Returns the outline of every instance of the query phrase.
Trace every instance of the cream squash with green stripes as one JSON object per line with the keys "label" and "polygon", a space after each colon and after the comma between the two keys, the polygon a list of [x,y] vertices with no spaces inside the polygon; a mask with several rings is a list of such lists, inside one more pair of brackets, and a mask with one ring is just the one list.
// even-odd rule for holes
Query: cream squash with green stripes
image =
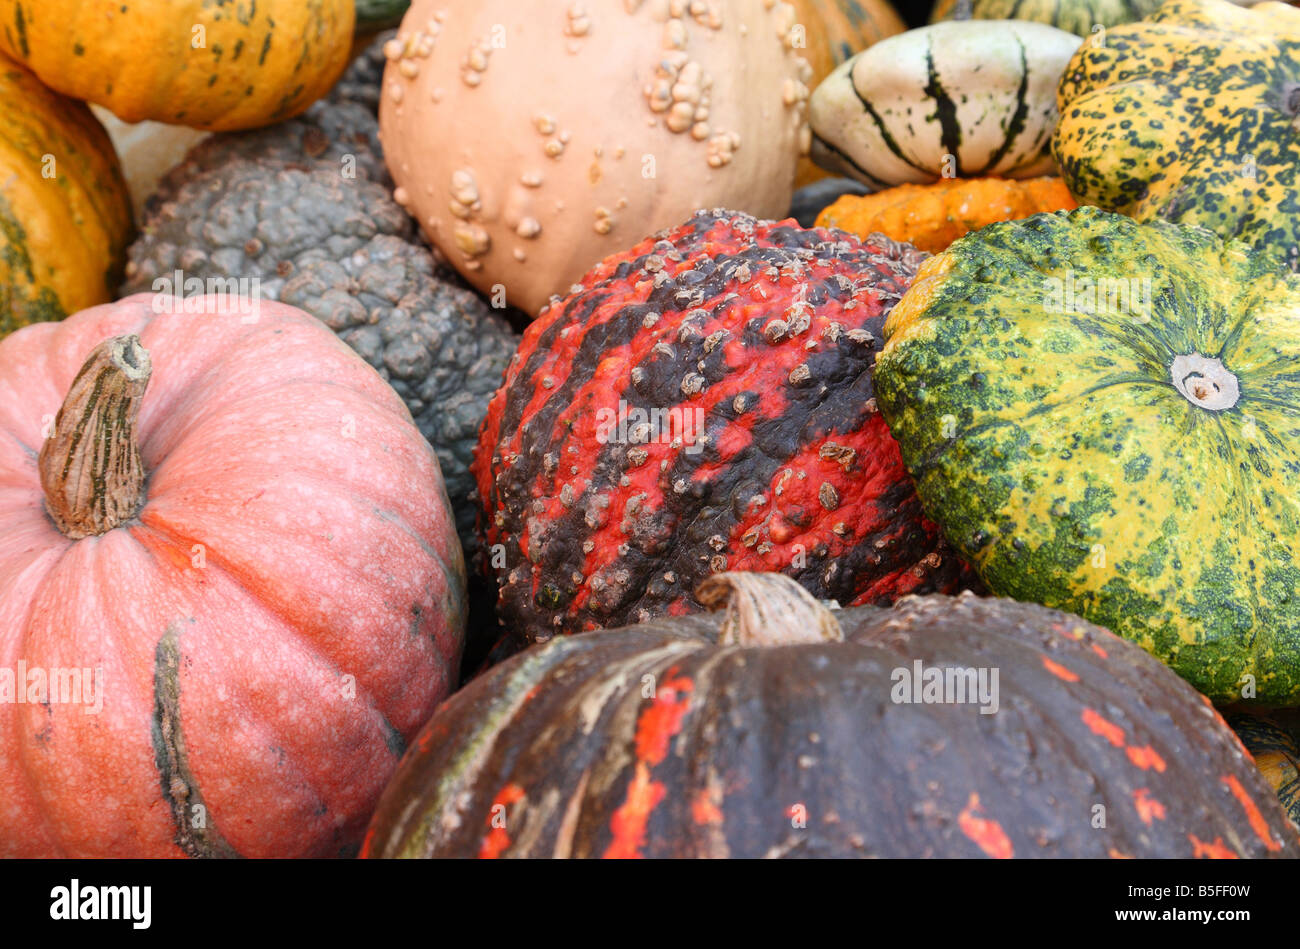
{"label": "cream squash with green stripes", "polygon": [[988,175],[1021,178],[1049,174],[1055,167],[1048,149],[1056,119],[1055,88],[1081,38],[1045,24],[1008,20],[940,23],[887,38],[839,66],[816,90],[810,99],[809,116],[814,137],[811,155],[821,165],[879,188],[910,182],[929,182],[945,177]]}

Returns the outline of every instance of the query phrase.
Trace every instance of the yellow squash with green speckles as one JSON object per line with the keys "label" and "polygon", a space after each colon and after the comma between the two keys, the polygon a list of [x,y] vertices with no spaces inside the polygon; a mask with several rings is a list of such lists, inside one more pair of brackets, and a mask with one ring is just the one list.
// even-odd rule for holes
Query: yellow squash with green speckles
{"label": "yellow squash with green speckles", "polygon": [[1104,45],[1084,42],[1068,66],[1058,89],[1059,122],[1052,149],[1067,185],[1081,204],[1092,204],[1143,220],[1159,218],[1207,227],[1226,238],[1237,238],[1265,249],[1295,270],[1300,264],[1300,20],[1300,10],[1275,1],[1244,9],[1224,0],[1170,0],[1145,21],[1115,27],[1105,32]]}
{"label": "yellow squash with green speckles", "polygon": [[886,343],[874,369],[875,394],[929,515],[994,593],[1072,611],[1142,645],[1215,701],[1300,705],[1300,279],[1238,241],[1225,244],[1207,230],[1157,221],[1146,224],[1091,207],[989,225],[927,261],[885,324]]}
{"label": "yellow squash with green speckles", "polygon": [[111,300],[121,277],[132,226],[129,195],[110,139],[86,106],[46,89],[32,74],[0,55],[0,338],[28,323],[63,318],[66,314]]}
{"label": "yellow squash with green speckles", "polygon": [[72,97],[100,104],[127,122],[151,120],[212,130],[244,129],[274,123],[300,113],[329,90],[347,64],[355,17],[353,0],[0,0],[0,49],[27,66],[50,87]]}

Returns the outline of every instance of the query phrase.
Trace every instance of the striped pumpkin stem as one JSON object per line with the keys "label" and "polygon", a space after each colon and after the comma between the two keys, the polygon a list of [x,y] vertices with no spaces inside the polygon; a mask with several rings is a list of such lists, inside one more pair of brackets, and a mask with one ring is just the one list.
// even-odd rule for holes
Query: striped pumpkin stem
{"label": "striped pumpkin stem", "polygon": [[718,637],[721,645],[774,646],[843,641],[844,634],[834,615],[797,582],[780,573],[762,572],[723,572],[708,577],[698,585],[695,592],[700,603],[713,612],[725,607],[726,615]]}
{"label": "striped pumpkin stem", "polygon": [[106,339],[91,352],[72,384],[40,453],[38,465],[47,511],[59,530],[71,540],[103,534],[135,516],[143,501],[145,471],[135,430],[141,403],[152,372],[151,358],[136,335]]}

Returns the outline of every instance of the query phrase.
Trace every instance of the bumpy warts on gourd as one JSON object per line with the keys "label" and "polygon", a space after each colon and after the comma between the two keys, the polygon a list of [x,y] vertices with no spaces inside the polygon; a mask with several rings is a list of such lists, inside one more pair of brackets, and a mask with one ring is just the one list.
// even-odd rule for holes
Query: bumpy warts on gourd
{"label": "bumpy warts on gourd", "polygon": [[691,591],[702,578],[722,570],[786,571],[819,596],[849,602],[887,603],[906,592],[957,591],[973,579],[926,521],[873,398],[870,375],[885,315],[902,294],[924,254],[877,236],[864,243],[842,232],[806,229],[715,209],[604,261],[530,326],[486,417],[475,464],[486,544],[505,559],[488,565],[500,588],[500,613],[507,625],[534,639],[699,609]]}
{"label": "bumpy warts on gourd", "polygon": [[644,3],[639,0],[593,0],[565,5],[554,17],[520,18],[508,2],[446,6],[435,0],[416,0],[396,38],[389,42],[380,123],[399,202],[416,217],[427,236],[472,283],[486,294],[504,286],[509,301],[532,315],[606,255],[703,207],[729,206],[770,218],[787,212],[797,163],[811,141],[805,113],[812,70],[803,55],[805,32],[792,5],[774,0]]}

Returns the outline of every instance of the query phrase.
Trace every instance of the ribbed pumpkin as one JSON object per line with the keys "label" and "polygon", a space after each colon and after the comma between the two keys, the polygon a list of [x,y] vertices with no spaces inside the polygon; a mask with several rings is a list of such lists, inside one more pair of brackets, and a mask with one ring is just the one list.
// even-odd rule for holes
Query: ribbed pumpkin
{"label": "ribbed pumpkin", "polygon": [[1272,1],[1246,10],[1224,0],[1171,0],[1145,21],[1109,29],[1104,46],[1083,43],[1068,66],[1057,93],[1061,119],[1051,146],[1064,178],[1077,200],[1146,220],[1157,218],[1204,226],[1227,238],[1237,238],[1265,249],[1294,270],[1300,266],[1300,112],[1300,10]]}
{"label": "ribbed pumpkin", "polygon": [[86,106],[50,91],[29,72],[0,55],[0,337],[21,326],[37,321],[62,319],[69,312],[111,300],[123,268],[132,225],[130,198],[110,139]]}
{"label": "ribbed pumpkin", "polygon": [[683,617],[554,640],[514,657],[472,682],[443,705],[415,741],[381,800],[361,853],[376,857],[1300,857],[1300,842],[1271,790],[1215,710],[1155,659],[1076,617],[1034,605],[974,597],[908,597],[890,609],[866,607],[831,613],[783,575],[728,573],[713,578],[698,592],[727,616]]}
{"label": "ribbed pumpkin", "polygon": [[888,0],[792,0],[797,16],[797,22],[805,26],[806,57],[813,69],[813,83],[819,82],[837,66],[862,50],[885,38],[904,32],[905,25]]}
{"label": "ribbed pumpkin", "polygon": [[1053,170],[1048,150],[1056,118],[1055,88],[1080,38],[1044,24],[1010,20],[943,22],[885,39],[843,63],[817,87],[809,100],[809,121],[814,137],[810,156],[822,167],[853,177],[875,188],[954,177],[989,175],[1019,178],[1041,176]]}
{"label": "ribbed pumpkin", "polygon": [[967,17],[988,20],[1017,19],[1044,23],[1084,37],[1093,35],[1097,26],[1105,28],[1142,19],[1160,6],[1161,0],[967,0],[967,10],[962,11],[962,0],[937,0],[931,14],[931,22]]}
{"label": "ribbed pumpkin", "polygon": [[[804,27],[804,47],[802,52],[812,69],[809,89],[823,80],[833,69],[856,53],[887,37],[903,32],[907,27],[887,0],[791,0],[796,11],[797,23]],[[800,160],[795,185],[800,187],[827,176],[827,172],[805,157]]]}
{"label": "ribbed pumpkin", "polygon": [[878,400],[928,513],[995,593],[1071,610],[1144,646],[1216,701],[1300,705],[1300,440],[1300,277],[1278,271],[1269,258],[1207,232],[1159,221],[1144,225],[1092,207],[985,227],[923,264],[915,283],[885,324],[886,343],[874,373]]}
{"label": "ribbed pumpkin", "polygon": [[454,684],[464,622],[464,566],[434,457],[393,390],[334,334],[303,312],[264,300],[257,312],[220,297],[189,298],[180,312],[153,313],[157,298],[141,295],[18,331],[0,343],[0,695],[0,856],[156,857],[189,856],[328,856],[351,852],[406,743]]}
{"label": "ribbed pumpkin", "polygon": [[992,178],[958,179],[946,178],[931,184],[904,184],[869,195],[845,195],[823,210],[817,219],[817,226],[839,228],[863,237],[873,233],[881,233],[894,240],[907,242],[926,252],[939,252],[964,235],[994,222],[1027,217],[1038,212],[1075,208],[1076,204],[1059,177],[1044,177],[1019,180]]}
{"label": "ribbed pumpkin", "polygon": [[500,588],[499,612],[506,628],[533,640],[697,610],[692,591],[700,580],[722,570],[784,570],[822,598],[883,605],[908,592],[958,592],[973,579],[926,521],[874,400],[869,377],[885,315],[907,287],[923,254],[877,236],[868,241],[716,209],[699,212],[680,227],[653,236],[593,268],[574,291],[530,325],[484,420],[474,463],[489,570]]}
{"label": "ribbed pumpkin", "polygon": [[153,120],[211,130],[252,128],[288,118],[301,112],[329,89],[346,65],[352,42],[355,17],[354,0],[258,0],[244,4],[203,0],[0,0],[0,49],[29,67],[45,84],[69,96],[102,105],[127,122]]}

